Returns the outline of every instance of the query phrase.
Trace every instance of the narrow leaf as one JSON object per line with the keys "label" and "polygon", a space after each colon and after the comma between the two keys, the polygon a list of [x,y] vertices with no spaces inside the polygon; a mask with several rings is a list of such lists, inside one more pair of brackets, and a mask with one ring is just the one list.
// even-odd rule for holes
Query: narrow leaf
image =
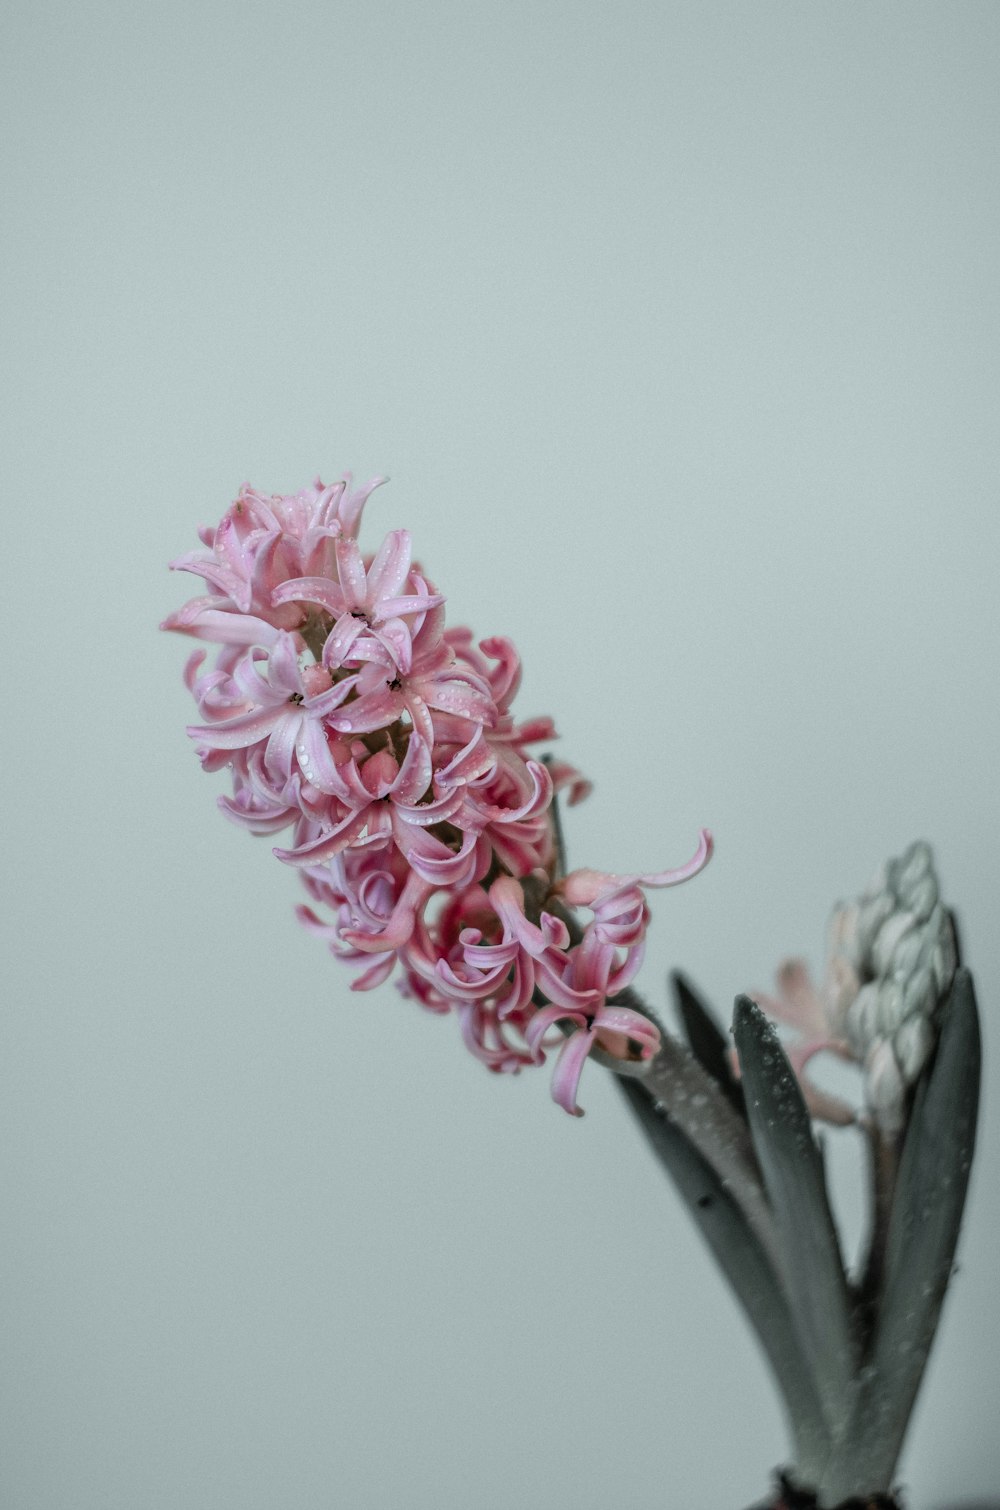
{"label": "narrow leaf", "polygon": [[918,1084],[904,1145],[888,1231],[883,1293],[876,1321],[871,1355],[848,1434],[829,1486],[836,1497],[856,1492],[863,1479],[864,1492],[889,1485],[938,1323],[954,1260],[975,1144],[981,1064],[979,1021],[971,975],[960,969],[942,1015],[937,1053]]}
{"label": "narrow leaf", "polygon": [[840,1434],[850,1411],[856,1365],[855,1325],[837,1235],[827,1195],[822,1159],[799,1084],[775,1031],[756,1004],[742,995],[735,1004],[734,1032],[742,1070],[750,1128],[776,1223],[784,1283],[804,1353],[811,1365],[825,1419],[834,1437]]}
{"label": "narrow leaf", "polygon": [[681,972],[673,971],[670,978],[678,1010],[690,1048],[701,1065],[715,1080],[732,1105],[741,1115],[745,1115],[745,1104],[742,1086],[733,1072],[730,1060],[728,1040],[708,1007]]}
{"label": "narrow leaf", "polygon": [[641,1081],[621,1078],[617,1083],[663,1166],[667,1170],[759,1338],[782,1394],[794,1440],[798,1469],[804,1480],[817,1482],[829,1456],[830,1444],[816,1390],[779,1280],[773,1266],[744,1215],[715,1171],[688,1137],[650,1097]]}
{"label": "narrow leaf", "polygon": [[661,1103],[671,1119],[700,1151],[735,1200],[777,1270],[781,1269],[776,1228],[747,1121],[737,1114],[720,1089],[682,1042],[663,1030],[660,1049],[639,1078],[651,1101]]}

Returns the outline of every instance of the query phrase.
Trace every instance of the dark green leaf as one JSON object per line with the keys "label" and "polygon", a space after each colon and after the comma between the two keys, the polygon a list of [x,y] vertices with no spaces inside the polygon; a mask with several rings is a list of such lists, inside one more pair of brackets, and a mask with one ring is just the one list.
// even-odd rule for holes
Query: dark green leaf
{"label": "dark green leaf", "polygon": [[674,970],[670,978],[678,1010],[690,1048],[701,1065],[715,1080],[731,1104],[741,1115],[745,1115],[744,1095],[741,1084],[733,1072],[729,1055],[729,1043],[713,1014],[682,973]]}
{"label": "dark green leaf", "polygon": [[783,1397],[795,1441],[798,1470],[807,1478],[819,1479],[831,1447],[816,1392],[779,1280],[773,1267],[742,1211],[705,1158],[664,1111],[657,1108],[640,1080],[619,1079],[620,1088],[660,1160],[671,1177],[763,1345]]}
{"label": "dark green leaf", "polygon": [[815,1379],[823,1413],[833,1435],[839,1435],[850,1412],[857,1359],[855,1324],[834,1221],[830,1210],[821,1157],[799,1084],[775,1031],[756,1004],[743,995],[735,1001],[734,1031],[743,1077],[750,1128],[776,1224],[783,1271],[783,1282],[803,1349]]}
{"label": "dark green leaf", "polygon": [[955,1254],[975,1144],[981,1064],[979,1021],[971,975],[960,969],[942,1016],[937,1052],[918,1085],[904,1145],[889,1224],[883,1292],[876,1320],[871,1356],[836,1475],[829,1483],[834,1496],[853,1492],[862,1478],[866,1490],[889,1481],[896,1463],[936,1329]]}

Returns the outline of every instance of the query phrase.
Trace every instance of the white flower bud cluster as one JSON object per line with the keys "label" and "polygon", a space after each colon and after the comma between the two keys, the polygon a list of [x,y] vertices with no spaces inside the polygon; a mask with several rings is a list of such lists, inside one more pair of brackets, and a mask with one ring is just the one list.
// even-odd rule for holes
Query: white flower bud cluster
{"label": "white flower bud cluster", "polygon": [[883,864],[860,899],[837,907],[831,919],[826,994],[827,1013],[833,1030],[845,1039],[865,1070],[865,1099],[872,1114],[887,1132],[902,1128],[906,1093],[916,1080],[931,1051],[936,1037],[934,1018],[939,1004],[950,988],[958,960],[951,918],[942,904],[929,845],[918,840],[899,858]]}

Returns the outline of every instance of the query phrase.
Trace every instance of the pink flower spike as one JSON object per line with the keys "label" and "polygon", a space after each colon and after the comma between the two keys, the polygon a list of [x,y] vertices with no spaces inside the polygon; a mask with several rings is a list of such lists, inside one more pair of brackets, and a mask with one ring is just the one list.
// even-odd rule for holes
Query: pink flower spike
{"label": "pink flower spike", "polygon": [[[202,546],[173,564],[202,578],[202,595],[167,617],[165,627],[216,646],[211,661],[199,647],[189,659],[184,678],[198,712],[189,732],[204,770],[230,773],[233,795],[218,799],[232,821],[257,834],[283,835],[279,858],[298,869],[308,896],[330,919],[302,906],[299,918],[352,971],[354,991],[370,991],[396,971],[400,992],[433,1014],[454,1014],[469,1050],[492,1072],[509,1074],[553,1056],[552,1096],[569,1115],[581,1116],[577,1087],[590,1053],[621,1074],[635,1073],[658,1052],[659,1031],[620,994],[640,966],[650,914],[644,888],[676,885],[701,871],[712,852],[711,836],[703,830],[695,856],[681,867],[641,876],[580,869],[563,880],[554,793],[581,798],[587,783],[568,763],[532,758],[539,744],[557,737],[551,717],[520,718],[512,707],[521,679],[521,661],[511,640],[445,624],[444,598],[414,563],[409,531],[390,530],[374,554],[357,542],[363,506],[381,477],[354,491],[347,474],[329,487],[320,480],[288,496],[243,487],[217,526],[199,531]],[[571,920],[561,901],[590,909],[585,927]],[[808,1032],[799,1054],[803,1064],[817,1048],[818,1034]]]}

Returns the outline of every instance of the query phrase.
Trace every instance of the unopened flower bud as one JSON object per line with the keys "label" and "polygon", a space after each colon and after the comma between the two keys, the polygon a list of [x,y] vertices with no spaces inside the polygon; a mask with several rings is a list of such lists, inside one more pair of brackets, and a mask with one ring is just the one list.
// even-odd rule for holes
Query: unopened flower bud
{"label": "unopened flower bud", "polygon": [[870,981],[860,988],[847,1013],[847,1027],[850,1044],[859,1060],[864,1058],[868,1048],[878,1035],[878,989],[876,984]]}
{"label": "unopened flower bud", "polygon": [[891,1036],[902,1023],[905,1013],[904,992],[898,980],[890,980],[882,983],[878,991],[878,1006],[876,1017],[878,1032],[883,1036]]}
{"label": "unopened flower bud", "polygon": [[[933,1021],[940,1001],[950,988],[956,966],[956,952],[951,918],[941,902],[929,845],[919,840],[901,856],[880,866],[864,894],[854,902],[837,906],[829,930],[830,949],[823,1003],[832,1028],[839,1024],[855,1056],[866,1065],[866,1100],[882,1125],[900,1127],[906,1092],[913,1085],[934,1044]],[[851,996],[850,981],[857,983]]]}
{"label": "unopened flower bud", "polygon": [[871,963],[875,973],[880,976],[889,974],[894,968],[896,951],[915,924],[915,919],[910,912],[904,910],[892,913],[882,925],[873,943],[871,953]]}
{"label": "unopened flower bud", "polygon": [[932,1027],[926,1016],[914,1014],[904,1019],[893,1038],[893,1048],[903,1081],[908,1086],[913,1084],[923,1067],[932,1049],[934,1038]]}
{"label": "unopened flower bud", "polygon": [[869,1108],[884,1126],[895,1128],[900,1125],[905,1086],[892,1044],[886,1040],[879,1040],[871,1048],[865,1062],[866,1091]]}
{"label": "unopened flower bud", "polygon": [[[797,1027],[804,1040],[797,1050],[799,1074],[814,1054],[826,1049],[864,1065],[867,1108],[883,1128],[899,1132],[905,1119],[906,1098],[933,1049],[937,1008],[950,989],[957,962],[952,919],[940,901],[930,847],[918,840],[900,857],[882,864],[860,898],[835,906],[828,927],[828,958],[824,983],[819,993],[812,988],[802,961],[789,961],[779,974],[780,998],[762,998],[762,1003],[780,1020]],[[817,1116],[829,1116],[828,1110],[814,1110],[828,1103],[803,1076],[807,1099]]]}

